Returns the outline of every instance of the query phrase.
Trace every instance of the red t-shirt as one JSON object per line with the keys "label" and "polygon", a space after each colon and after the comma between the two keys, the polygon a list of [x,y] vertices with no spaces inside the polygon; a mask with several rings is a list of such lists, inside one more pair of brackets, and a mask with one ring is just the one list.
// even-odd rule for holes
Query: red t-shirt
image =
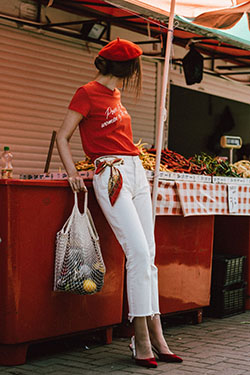
{"label": "red t-shirt", "polygon": [[78,89],[70,102],[69,109],[73,110],[80,113],[84,116],[79,125],[80,133],[84,151],[92,160],[105,155],[138,155],[139,151],[133,142],[131,123],[131,119],[125,108],[121,103],[120,98],[120,92],[118,89],[112,90],[101,84],[95,81],[92,81]]}

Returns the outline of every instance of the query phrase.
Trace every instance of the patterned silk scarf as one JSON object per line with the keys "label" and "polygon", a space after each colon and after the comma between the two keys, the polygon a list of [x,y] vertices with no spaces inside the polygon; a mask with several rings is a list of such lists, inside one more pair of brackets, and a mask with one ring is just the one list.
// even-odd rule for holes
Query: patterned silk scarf
{"label": "patterned silk scarf", "polygon": [[110,161],[101,161],[97,164],[97,168],[96,169],[95,174],[99,174],[103,172],[107,166],[110,167],[110,175],[108,183],[108,192],[111,205],[113,206],[119,194],[122,187],[123,181],[122,176],[118,168],[115,167],[115,165],[119,165],[124,163],[123,159],[119,158],[117,158]]}

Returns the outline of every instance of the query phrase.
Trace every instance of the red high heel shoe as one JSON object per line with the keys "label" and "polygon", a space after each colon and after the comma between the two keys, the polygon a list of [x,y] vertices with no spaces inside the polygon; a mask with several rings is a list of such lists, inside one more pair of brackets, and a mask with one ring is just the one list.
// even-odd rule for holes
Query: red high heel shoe
{"label": "red high heel shoe", "polygon": [[175,354],[171,354],[161,353],[154,347],[152,345],[152,349],[154,352],[158,357],[160,361],[164,362],[173,363],[173,362],[177,363],[181,363],[183,360],[183,359]]}
{"label": "red high heel shoe", "polygon": [[155,357],[143,359],[136,358],[135,340],[134,336],[132,336],[131,339],[131,343],[129,346],[129,347],[132,352],[132,359],[134,359],[136,364],[143,367],[151,368],[155,368],[157,367],[157,363]]}

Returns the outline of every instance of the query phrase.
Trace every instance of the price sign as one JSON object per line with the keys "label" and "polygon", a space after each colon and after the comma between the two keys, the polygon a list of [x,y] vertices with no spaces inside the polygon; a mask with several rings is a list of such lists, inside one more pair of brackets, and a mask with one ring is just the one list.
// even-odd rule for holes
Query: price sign
{"label": "price sign", "polygon": [[221,137],[220,142],[221,147],[226,148],[231,148],[240,149],[242,145],[242,141],[241,137],[237,136],[228,136],[226,135]]}
{"label": "price sign", "polygon": [[228,202],[229,212],[232,213],[237,213],[238,211],[238,187],[235,185],[228,185]]}

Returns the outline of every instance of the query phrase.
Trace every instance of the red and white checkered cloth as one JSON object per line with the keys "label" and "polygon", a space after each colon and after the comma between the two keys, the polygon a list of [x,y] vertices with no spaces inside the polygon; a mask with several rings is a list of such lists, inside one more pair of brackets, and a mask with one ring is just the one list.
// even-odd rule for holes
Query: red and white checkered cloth
{"label": "red and white checkered cloth", "polygon": [[230,215],[237,215],[246,216],[250,215],[250,186],[248,185],[237,185],[238,195],[238,209],[236,213],[230,213]]}
{"label": "red and white checkered cloth", "polygon": [[228,199],[228,186],[224,184],[201,183],[183,182],[176,182],[177,189],[179,196],[184,216],[203,215],[250,215],[250,186],[246,185],[236,185],[238,200],[238,206],[237,211],[233,213],[229,212]]}
{"label": "red and white checkered cloth", "polygon": [[218,184],[197,182],[173,181],[159,181],[159,185],[157,199],[156,215],[181,215],[185,216],[218,215],[250,215],[250,185],[237,185],[238,204],[238,208],[236,212],[232,213],[229,212],[228,199],[228,185],[224,184]]}
{"label": "red and white checkered cloth", "polygon": [[156,211],[156,215],[183,215],[183,214],[179,197],[175,182],[176,181],[159,181],[157,198]]}
{"label": "red and white checkered cloth", "polygon": [[188,182],[181,181],[176,183],[177,189],[179,196],[184,216],[205,215],[228,214],[227,186],[223,184],[202,183]]}

